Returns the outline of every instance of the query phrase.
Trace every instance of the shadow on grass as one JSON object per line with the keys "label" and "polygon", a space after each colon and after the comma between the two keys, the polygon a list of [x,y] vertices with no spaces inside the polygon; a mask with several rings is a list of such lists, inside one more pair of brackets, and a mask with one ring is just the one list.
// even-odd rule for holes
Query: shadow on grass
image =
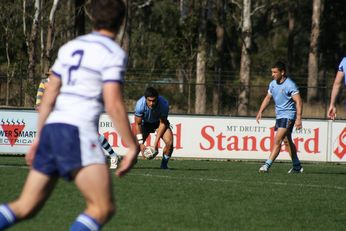
{"label": "shadow on grass", "polygon": [[27,167],[29,166],[24,163],[0,163],[0,167]]}
{"label": "shadow on grass", "polygon": [[136,166],[132,169],[145,170],[153,170],[170,171],[211,171],[214,169],[202,168],[172,168],[164,169],[160,169],[160,167],[141,166]]}
{"label": "shadow on grass", "polygon": [[328,172],[321,171],[319,172],[304,172],[303,174],[319,175],[346,175],[346,172],[340,172],[342,171],[338,172],[330,172],[332,171]]}

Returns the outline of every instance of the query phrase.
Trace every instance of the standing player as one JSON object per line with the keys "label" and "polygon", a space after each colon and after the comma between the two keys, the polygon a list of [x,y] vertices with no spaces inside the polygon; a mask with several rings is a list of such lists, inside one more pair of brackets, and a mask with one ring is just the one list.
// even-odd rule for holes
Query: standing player
{"label": "standing player", "polygon": [[345,81],[345,85],[346,85],[346,81],[345,77],[346,71],[346,57],[344,57],[339,65],[338,70],[338,71],[335,78],[331,95],[330,104],[330,105],[327,116],[334,121],[336,117],[336,105],[335,107],[337,97],[339,93],[343,80]]}
{"label": "standing player", "polygon": [[158,148],[159,140],[162,139],[165,144],[163,151],[163,155],[161,163],[161,169],[168,169],[168,162],[172,154],[173,150],[173,135],[168,119],[169,105],[168,101],[161,96],[159,96],[158,91],[152,87],[148,87],[145,91],[144,95],[137,101],[135,109],[135,122],[136,134],[140,147],[142,154],[146,146],[144,144],[146,140],[150,133],[154,133],[156,130],[156,137],[153,146],[156,152],[156,156],[158,153]]}
{"label": "standing player", "polygon": [[[102,135],[100,135],[99,138],[100,141],[102,146],[107,153],[106,154],[107,158],[111,159],[110,160],[110,169],[116,169],[120,163],[121,157],[115,152],[114,151],[106,138]],[[46,88],[49,81],[49,78],[48,78],[51,73],[51,70],[48,70],[50,71],[46,73],[46,78],[42,79],[39,85],[37,92],[35,107],[36,110],[38,111]]]}
{"label": "standing player", "polygon": [[293,143],[291,134],[294,126],[295,125],[297,129],[302,129],[302,100],[300,96],[299,90],[295,83],[286,75],[286,68],[284,63],[279,61],[280,62],[275,63],[271,70],[273,79],[269,85],[268,92],[261,105],[256,118],[257,124],[262,117],[263,112],[268,105],[272,97],[273,97],[275,105],[276,119],[275,130],[276,132],[274,146],[269,157],[264,164],[259,170],[259,172],[268,172],[272,164],[280,153],[282,141],[285,144],[292,160],[293,166],[287,173],[302,173],[303,169],[297,155],[297,151],[294,143]]}
{"label": "standing player", "polygon": [[137,157],[139,147],[131,131],[127,113],[122,95],[122,86],[126,63],[126,54],[114,41],[116,35],[122,23],[126,11],[126,7],[122,0],[92,0],[90,4],[94,31],[89,34],[77,38],[69,42],[60,48],[57,58],[52,68],[52,74],[40,107],[38,123],[38,134],[26,156],[27,164],[32,165],[22,192],[18,199],[8,204],[0,205],[0,231],[20,221],[34,216],[42,207],[50,195],[56,184],[59,177],[74,181],[86,201],[86,208],[76,219],[70,229],[71,231],[82,230],[100,230],[103,224],[107,222],[114,213],[115,209],[110,176],[98,137],[98,122],[100,114],[105,109],[128,148],[127,153],[116,172],[116,176],[122,176],[130,170]]}
{"label": "standing player", "polygon": [[101,134],[99,136],[99,140],[103,148],[107,153],[105,154],[108,159],[109,157],[110,165],[110,169],[116,169],[118,166],[120,162],[121,158],[113,149],[106,138]]}
{"label": "standing player", "polygon": [[37,92],[35,106],[35,110],[37,110],[38,111],[41,104],[42,98],[48,83],[49,79],[50,78],[48,78],[51,73],[51,70],[46,73],[45,74],[45,78],[42,79],[39,85]]}

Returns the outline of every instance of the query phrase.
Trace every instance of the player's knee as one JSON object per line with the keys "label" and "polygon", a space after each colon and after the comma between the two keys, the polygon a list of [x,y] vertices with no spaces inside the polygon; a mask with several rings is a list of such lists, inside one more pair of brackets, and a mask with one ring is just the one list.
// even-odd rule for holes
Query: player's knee
{"label": "player's knee", "polygon": [[173,149],[173,139],[170,139],[166,141],[165,144],[167,148],[172,149]]}
{"label": "player's knee", "polygon": [[274,143],[274,145],[279,146],[281,146],[282,140],[275,140]]}

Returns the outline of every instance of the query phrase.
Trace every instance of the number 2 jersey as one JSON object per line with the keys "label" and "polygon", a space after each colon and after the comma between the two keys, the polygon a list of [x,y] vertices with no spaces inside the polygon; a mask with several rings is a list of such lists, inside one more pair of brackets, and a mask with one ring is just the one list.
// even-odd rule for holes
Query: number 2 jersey
{"label": "number 2 jersey", "polygon": [[94,130],[98,128],[99,115],[104,111],[103,98],[103,84],[109,82],[116,82],[123,83],[127,59],[125,53],[122,48],[109,37],[100,34],[96,32],[79,37],[67,43],[59,49],[58,56],[52,68],[52,73],[62,81],[62,85],[53,110],[45,123],[62,123],[74,125],[81,128]]}

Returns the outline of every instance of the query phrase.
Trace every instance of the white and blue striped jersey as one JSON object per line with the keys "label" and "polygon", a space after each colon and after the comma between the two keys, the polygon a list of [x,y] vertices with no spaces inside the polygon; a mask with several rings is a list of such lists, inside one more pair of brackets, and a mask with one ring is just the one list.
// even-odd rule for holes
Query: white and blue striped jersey
{"label": "white and blue striped jersey", "polygon": [[340,71],[344,73],[344,83],[346,87],[346,57],[344,57],[340,63],[338,69],[338,71]]}
{"label": "white and blue striped jersey", "polygon": [[161,118],[168,117],[169,108],[169,104],[167,100],[161,96],[158,96],[158,101],[155,107],[151,109],[147,106],[146,101],[146,99],[143,95],[137,102],[135,108],[135,116],[140,117],[142,117],[143,122],[146,123],[154,123],[158,122]]}
{"label": "white and blue striped jersey", "polygon": [[294,100],[293,101],[292,96],[299,93],[299,90],[297,86],[290,78],[286,78],[286,80],[282,83],[278,84],[276,80],[271,81],[269,85],[268,94],[272,95],[273,99],[274,99],[275,105],[276,119],[285,118],[295,120],[296,116],[296,108]]}
{"label": "white and blue striped jersey", "polygon": [[60,48],[57,59],[52,67],[52,73],[61,79],[62,85],[53,110],[49,116],[46,123],[62,123],[76,125],[74,126],[97,130],[98,121],[100,115],[104,110],[102,89],[102,85],[107,82],[123,82],[127,60],[126,54],[122,48],[109,37],[100,34],[96,32],[78,37],[72,40]]}

